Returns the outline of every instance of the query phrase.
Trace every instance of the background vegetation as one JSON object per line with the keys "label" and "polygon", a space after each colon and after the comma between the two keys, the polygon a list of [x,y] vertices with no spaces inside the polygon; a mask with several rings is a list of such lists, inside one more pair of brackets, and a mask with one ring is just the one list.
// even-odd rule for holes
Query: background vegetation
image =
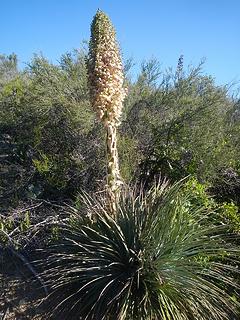
{"label": "background vegetation", "polygon": [[[97,191],[105,174],[105,150],[101,127],[97,122],[90,107],[87,83],[87,75],[85,62],[86,54],[84,50],[76,51],[61,56],[59,64],[55,65],[42,56],[35,56],[24,70],[19,70],[16,55],[0,56],[0,186],[1,210],[5,211],[10,207],[15,207],[22,201],[38,198],[52,200],[72,200],[80,189],[91,191]],[[173,182],[188,175],[192,175],[201,183],[205,184],[209,193],[215,196],[218,202],[232,201],[239,206],[240,200],[240,98],[235,94],[230,95],[229,86],[220,87],[215,85],[214,79],[202,73],[203,62],[196,67],[185,67],[181,56],[175,70],[161,71],[159,62],[153,59],[142,63],[141,71],[136,80],[130,80],[131,61],[127,61],[125,67],[127,83],[129,89],[124,108],[123,121],[119,131],[119,151],[123,178],[128,182],[134,180],[152,182],[156,175],[166,176]]]}
{"label": "background vegetation", "polygon": [[[58,64],[53,64],[44,57],[36,55],[23,70],[19,69],[16,55],[0,55],[0,224],[1,234],[0,243],[1,254],[8,245],[10,253],[24,262],[25,257],[29,258],[33,248],[41,248],[58,238],[58,226],[59,216],[62,222],[75,207],[82,208],[82,202],[79,191],[94,193],[102,191],[106,174],[105,147],[103,130],[90,106],[86,65],[87,52],[83,49],[64,54]],[[184,66],[184,60],[181,55],[175,69],[161,70],[159,61],[153,59],[142,63],[139,75],[134,80],[130,77],[132,61],[126,61],[125,66],[126,84],[128,88],[128,94],[124,104],[122,123],[119,129],[119,152],[121,172],[124,180],[130,184],[144,185],[145,190],[150,189],[157,177],[166,177],[172,184],[187,176],[182,192],[188,194],[188,204],[193,208],[204,207],[208,218],[216,225],[229,224],[232,232],[239,235],[240,227],[239,209],[240,201],[240,97],[228,86],[218,87],[211,76],[203,75],[203,61],[197,66]],[[69,212],[62,212],[62,205],[68,206]],[[235,300],[235,292],[231,291],[230,296]]]}

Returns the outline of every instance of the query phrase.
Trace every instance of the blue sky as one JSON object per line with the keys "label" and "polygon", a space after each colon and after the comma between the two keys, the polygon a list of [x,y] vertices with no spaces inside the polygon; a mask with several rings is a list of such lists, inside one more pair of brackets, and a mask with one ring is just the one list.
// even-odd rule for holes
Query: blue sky
{"label": "blue sky", "polygon": [[217,84],[224,84],[233,81],[240,81],[240,0],[93,0],[1,0],[0,39],[0,53],[8,54],[15,52],[19,57],[21,65],[30,60],[33,54],[41,52],[52,61],[56,62],[62,54],[80,46],[83,40],[88,40],[90,33],[90,24],[93,16],[98,8],[106,12],[114,23],[122,50],[124,58],[132,57],[138,66],[143,59],[154,57],[161,62],[163,69],[176,65],[179,56],[183,53],[185,64],[197,64],[203,57],[207,58],[203,71],[215,77]]}

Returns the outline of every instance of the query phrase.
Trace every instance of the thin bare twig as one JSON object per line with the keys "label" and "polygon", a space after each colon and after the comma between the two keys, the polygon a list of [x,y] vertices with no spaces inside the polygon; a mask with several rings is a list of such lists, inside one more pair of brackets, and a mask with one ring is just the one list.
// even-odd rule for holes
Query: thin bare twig
{"label": "thin bare twig", "polygon": [[28,207],[24,209],[18,210],[15,212],[20,213],[21,213],[29,211],[35,209],[39,207],[43,204],[43,201],[33,206]]}
{"label": "thin bare twig", "polygon": [[31,272],[36,278],[39,281],[43,288],[46,295],[47,297],[48,293],[48,290],[44,283],[44,282],[39,275],[35,270],[33,267],[22,254],[18,253],[17,251],[12,248],[9,248],[9,249],[13,255],[17,256]]}
{"label": "thin bare twig", "polygon": [[24,264],[31,272],[41,284],[43,288],[46,295],[48,295],[48,291],[46,286],[45,285],[43,281],[39,275],[35,270],[31,264],[27,260],[25,257],[14,249],[14,242],[12,238],[10,237],[8,233],[3,230],[0,230],[8,239],[11,245],[8,248],[12,254],[19,258]]}
{"label": "thin bare twig", "polygon": [[7,318],[6,319],[8,312],[9,314],[9,307],[7,307],[7,308],[3,314],[2,318],[0,319],[2,320],[6,320]]}

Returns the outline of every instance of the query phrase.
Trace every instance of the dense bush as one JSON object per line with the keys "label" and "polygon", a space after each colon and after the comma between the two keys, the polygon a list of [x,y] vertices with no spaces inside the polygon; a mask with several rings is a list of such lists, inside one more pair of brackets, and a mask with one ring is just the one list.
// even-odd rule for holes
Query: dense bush
{"label": "dense bush", "polygon": [[233,146],[231,135],[229,128],[230,122],[229,117],[229,113],[233,112],[235,102],[228,97],[226,88],[216,87],[212,78],[201,75],[201,66],[195,68],[191,68],[188,73],[179,75],[179,69],[174,73],[165,74],[159,79],[160,83],[157,87],[145,84],[149,90],[143,96],[139,95],[140,100],[135,102],[128,114],[127,124],[130,128],[129,133],[135,136],[137,140],[141,142],[141,147],[144,154],[140,166],[140,173],[144,179],[150,180],[157,174],[162,172],[173,180],[177,180],[189,174],[193,174],[201,180],[210,182],[217,175],[220,168],[228,167],[232,163],[236,162],[238,154],[236,148],[237,140]]}
{"label": "dense bush", "polygon": [[12,79],[3,81],[0,96],[0,132],[1,154],[0,164],[1,184],[1,197],[6,206],[16,206],[19,199],[24,199],[40,197],[56,199],[61,198],[71,198],[80,187],[85,188],[96,189],[96,180],[92,178],[101,179],[104,174],[103,170],[104,148],[101,142],[101,132],[94,124],[93,114],[89,108],[85,63],[85,55],[82,51],[71,54],[63,55],[60,66],[55,66],[49,63],[45,58],[36,56],[25,72],[18,72]]}

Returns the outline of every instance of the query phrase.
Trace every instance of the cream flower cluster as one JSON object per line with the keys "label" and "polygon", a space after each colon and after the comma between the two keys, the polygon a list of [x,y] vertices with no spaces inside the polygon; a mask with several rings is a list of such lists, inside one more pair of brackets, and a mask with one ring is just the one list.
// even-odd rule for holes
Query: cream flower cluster
{"label": "cream flower cluster", "polygon": [[90,43],[88,67],[90,90],[91,99],[93,107],[96,111],[99,117],[104,123],[105,126],[111,125],[119,125],[121,116],[123,103],[126,93],[126,89],[124,89],[123,84],[124,79],[122,63],[118,45],[115,36],[115,30],[109,18],[103,12],[98,11],[93,20],[91,27],[91,38]]}

